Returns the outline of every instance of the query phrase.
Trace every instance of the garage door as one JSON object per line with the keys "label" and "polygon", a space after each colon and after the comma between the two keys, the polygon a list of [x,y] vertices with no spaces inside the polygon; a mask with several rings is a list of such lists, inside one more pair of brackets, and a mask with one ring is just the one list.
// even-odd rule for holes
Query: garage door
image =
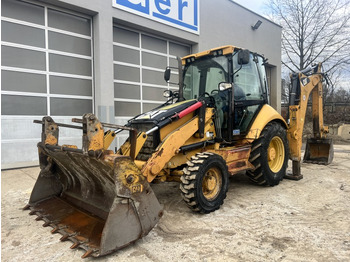
{"label": "garage door", "polygon": [[[113,35],[114,39],[113,45],[114,51],[114,92],[115,96],[114,101],[116,122],[119,124],[125,124],[131,117],[150,110],[167,101],[163,96],[163,91],[169,89],[178,90],[178,86],[167,84],[164,80],[164,71],[167,65],[177,67],[177,63],[176,56],[182,57],[190,53],[191,49],[190,45],[188,45],[126,28],[115,26]],[[178,79],[175,75],[172,79]],[[118,143],[122,143],[123,138]]]}
{"label": "garage door", "polygon": [[[55,120],[69,123],[72,117],[81,117],[84,112],[93,112],[93,66],[91,18],[83,15],[34,2],[27,2],[12,0],[2,0],[2,59],[1,63],[2,77],[1,103],[2,115],[2,168],[27,165],[37,160],[36,143],[40,140],[41,126],[33,124],[33,119],[39,119],[43,116],[48,115],[54,116]],[[81,134],[73,130],[64,130],[60,135],[60,144],[80,142]]]}

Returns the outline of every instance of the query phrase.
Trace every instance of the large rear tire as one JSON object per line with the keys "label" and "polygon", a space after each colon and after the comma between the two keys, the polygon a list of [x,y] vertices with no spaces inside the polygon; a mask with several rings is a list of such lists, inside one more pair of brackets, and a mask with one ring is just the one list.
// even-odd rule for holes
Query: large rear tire
{"label": "large rear tire", "polygon": [[182,192],[182,197],[189,208],[196,212],[203,213],[209,213],[219,209],[225,199],[228,188],[228,169],[226,163],[222,157],[216,154],[208,152],[199,153],[192,157],[190,161],[187,162],[187,166],[183,170],[184,174],[181,178],[180,188]]}
{"label": "large rear tire", "polygon": [[288,162],[288,156],[289,152],[286,131],[281,125],[275,122],[273,122],[266,125],[259,138],[252,143],[252,148],[249,160],[254,166],[254,170],[247,171],[246,173],[251,180],[259,185],[272,186],[278,185],[283,178],[285,176]]}

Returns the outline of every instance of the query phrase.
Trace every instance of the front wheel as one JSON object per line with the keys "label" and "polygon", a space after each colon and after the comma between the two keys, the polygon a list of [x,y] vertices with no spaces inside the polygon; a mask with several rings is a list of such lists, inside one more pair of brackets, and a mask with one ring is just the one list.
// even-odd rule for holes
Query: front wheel
{"label": "front wheel", "polygon": [[219,209],[225,199],[228,188],[228,169],[226,163],[222,157],[216,154],[208,152],[199,153],[192,157],[190,161],[187,162],[187,166],[183,170],[184,174],[181,178],[180,188],[182,192],[182,196],[188,207],[194,211],[201,213],[209,213]]}
{"label": "front wheel", "polygon": [[252,147],[249,161],[254,165],[254,170],[247,171],[247,174],[252,181],[260,185],[273,186],[278,185],[285,175],[287,167],[289,150],[288,147],[288,142],[285,128],[275,122],[267,124],[261,133],[260,137],[252,143]]}

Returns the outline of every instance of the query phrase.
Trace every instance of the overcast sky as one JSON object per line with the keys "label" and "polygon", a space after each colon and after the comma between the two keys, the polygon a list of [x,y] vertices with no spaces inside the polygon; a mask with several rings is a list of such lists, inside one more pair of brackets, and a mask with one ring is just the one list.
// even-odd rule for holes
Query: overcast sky
{"label": "overcast sky", "polygon": [[234,0],[232,1],[236,2],[241,5],[259,14],[263,15],[263,4],[267,1],[265,0]]}

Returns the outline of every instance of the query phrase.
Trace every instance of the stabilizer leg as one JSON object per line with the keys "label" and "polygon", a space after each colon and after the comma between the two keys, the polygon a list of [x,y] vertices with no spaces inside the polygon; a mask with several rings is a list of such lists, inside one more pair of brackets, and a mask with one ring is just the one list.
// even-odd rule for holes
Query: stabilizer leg
{"label": "stabilizer leg", "polygon": [[292,160],[292,173],[288,173],[283,177],[286,179],[295,180],[297,181],[302,179],[303,177],[303,175],[301,173],[301,162],[298,160]]}

